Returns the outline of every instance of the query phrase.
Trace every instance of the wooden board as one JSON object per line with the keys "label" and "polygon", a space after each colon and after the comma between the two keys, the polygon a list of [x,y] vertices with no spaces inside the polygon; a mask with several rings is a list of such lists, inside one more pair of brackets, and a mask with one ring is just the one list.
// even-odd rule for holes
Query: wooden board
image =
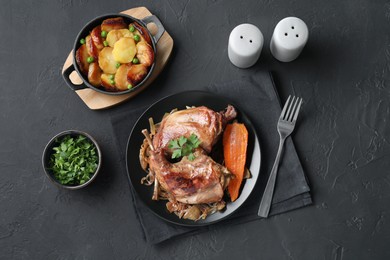
{"label": "wooden board", "polygon": [[[150,85],[161,72],[165,66],[172,52],[173,46],[173,39],[166,30],[156,45],[157,51],[156,60],[156,64],[152,74],[144,84],[134,92],[122,95],[109,95],[98,92],[88,88],[74,91],[90,109],[95,110],[107,108],[123,102],[135,96]],[[137,7],[121,12],[122,13],[132,16],[138,19],[141,19],[152,14],[146,7]],[[73,71],[69,77],[73,84],[79,85],[82,84],[82,80],[79,76],[76,71]],[[71,51],[64,64],[62,72],[66,69],[71,66],[73,62],[72,51]],[[156,27],[151,24],[148,28],[153,36],[156,32]]]}

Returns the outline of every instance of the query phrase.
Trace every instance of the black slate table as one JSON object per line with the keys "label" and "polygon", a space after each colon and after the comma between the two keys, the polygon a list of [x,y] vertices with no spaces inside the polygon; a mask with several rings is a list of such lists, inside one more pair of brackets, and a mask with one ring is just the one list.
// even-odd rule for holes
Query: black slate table
{"label": "black slate table", "polygon": [[[0,68],[0,259],[338,259],[390,259],[390,219],[390,137],[389,114],[390,80],[390,3],[386,1],[351,0],[343,1],[214,1],[128,1],[48,0],[42,1],[2,1],[0,11],[0,53],[1,57]],[[185,90],[246,77],[263,70],[273,71],[280,98],[285,101],[289,94],[297,94],[305,98],[299,129],[293,137],[300,158],[310,183],[314,205],[263,220],[211,230],[203,233],[171,240],[156,246],[145,244],[131,202],[126,174],[121,170],[124,163],[115,147],[109,117],[117,112],[139,108],[170,94]],[[138,6],[145,6],[160,18],[175,41],[174,51],[169,64],[155,83],[136,98],[109,110],[91,112],[63,82],[60,71],[80,28],[88,21],[101,14],[116,12]],[[105,157],[102,171],[95,182],[85,190],[69,191],[54,187],[44,174],[41,164],[41,155],[46,142],[57,133],[69,129],[78,129],[88,132],[98,140]],[[276,23],[286,16],[298,16],[309,26],[309,40],[303,52],[297,60],[290,63],[281,63],[274,59],[269,50],[269,42]],[[230,31],[237,25],[246,22],[254,24],[263,31],[265,43],[259,62],[251,69],[239,70],[228,61],[227,44]]]}

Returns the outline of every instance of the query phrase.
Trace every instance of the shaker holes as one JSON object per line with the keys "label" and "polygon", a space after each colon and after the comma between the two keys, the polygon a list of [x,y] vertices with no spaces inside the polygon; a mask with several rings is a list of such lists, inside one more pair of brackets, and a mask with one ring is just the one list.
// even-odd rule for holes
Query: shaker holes
{"label": "shaker holes", "polygon": [[299,37],[298,33],[297,35],[296,33],[296,37]]}
{"label": "shaker holes", "polygon": [[250,43],[252,43],[252,40],[250,40]]}
{"label": "shaker holes", "polygon": [[285,33],[285,36],[289,35],[287,34],[289,33]]}
{"label": "shaker holes", "polygon": [[243,39],[243,36],[240,36],[241,39]]}
{"label": "shaker holes", "polygon": [[294,29],[294,26],[292,26],[291,29]]}

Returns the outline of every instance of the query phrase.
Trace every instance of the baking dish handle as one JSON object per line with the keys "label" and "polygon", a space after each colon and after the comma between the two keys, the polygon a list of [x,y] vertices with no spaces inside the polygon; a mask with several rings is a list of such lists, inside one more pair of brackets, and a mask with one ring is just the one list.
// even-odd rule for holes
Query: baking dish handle
{"label": "baking dish handle", "polygon": [[157,43],[165,31],[165,29],[160,20],[154,15],[150,15],[152,16],[148,16],[142,19],[142,23],[143,21],[146,25],[150,23],[154,23],[157,27],[158,31],[157,32],[154,36],[152,36],[154,39],[155,43]]}
{"label": "baking dish handle", "polygon": [[75,71],[74,65],[72,63],[70,66],[63,71],[62,75],[65,81],[70,88],[75,91],[87,88],[89,86],[87,86],[83,83],[79,85],[74,84],[71,80],[70,78],[70,74],[74,71]]}

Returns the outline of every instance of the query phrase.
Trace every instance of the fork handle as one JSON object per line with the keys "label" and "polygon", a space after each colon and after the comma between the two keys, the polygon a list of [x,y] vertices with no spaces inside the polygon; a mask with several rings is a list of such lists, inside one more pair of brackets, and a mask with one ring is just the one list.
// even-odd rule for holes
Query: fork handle
{"label": "fork handle", "polygon": [[281,137],[280,139],[279,146],[276,158],[269,177],[260,205],[258,212],[258,216],[265,218],[267,218],[268,217],[272,201],[274,191],[279,164],[284,144],[286,137]]}

